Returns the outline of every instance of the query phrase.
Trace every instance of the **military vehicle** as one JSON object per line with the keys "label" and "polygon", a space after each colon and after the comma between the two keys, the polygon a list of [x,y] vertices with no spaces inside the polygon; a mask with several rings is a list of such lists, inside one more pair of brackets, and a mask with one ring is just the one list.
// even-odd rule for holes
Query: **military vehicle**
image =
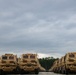
{"label": "military vehicle", "polygon": [[4,54],[6,55],[2,55],[0,58],[0,74],[7,73],[15,73],[17,70],[17,55],[9,54]]}
{"label": "military vehicle", "polygon": [[58,64],[56,59],[56,61],[55,61],[53,65],[49,71],[53,71],[54,72],[66,74],[67,73],[76,73],[76,52],[69,52],[71,53],[67,53],[66,55],[59,59]]}
{"label": "military vehicle", "polygon": [[62,69],[62,73],[72,73],[70,72],[75,73],[76,73],[76,52],[70,52],[72,53],[68,53],[63,57],[61,69]]}
{"label": "military vehicle", "polygon": [[21,58],[18,59],[18,64],[20,71],[20,73],[27,73],[34,72],[36,74],[40,73],[39,72],[39,62],[37,56],[37,54],[33,54],[29,53],[31,54],[22,54]]}
{"label": "military vehicle", "polygon": [[55,66],[56,61],[55,61],[52,66],[49,70],[49,72],[54,72]]}
{"label": "military vehicle", "polygon": [[58,70],[58,64],[59,60],[56,60],[53,65],[52,68],[52,69],[56,74]]}
{"label": "military vehicle", "polygon": [[40,62],[39,64],[39,71],[41,72],[45,72],[47,70],[45,68],[40,65]]}

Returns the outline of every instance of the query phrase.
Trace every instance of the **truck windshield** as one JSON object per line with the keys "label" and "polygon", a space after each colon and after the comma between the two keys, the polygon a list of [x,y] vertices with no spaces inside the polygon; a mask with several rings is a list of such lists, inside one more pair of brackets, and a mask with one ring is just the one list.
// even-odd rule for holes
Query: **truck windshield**
{"label": "truck windshield", "polygon": [[7,59],[7,56],[2,56],[2,59],[5,59],[3,60]]}
{"label": "truck windshield", "polygon": [[14,57],[12,56],[10,56],[9,59],[14,59]]}
{"label": "truck windshield", "polygon": [[74,54],[69,54],[69,57],[75,57]]}
{"label": "truck windshield", "polygon": [[31,55],[30,58],[35,58],[35,56],[33,55]]}
{"label": "truck windshield", "polygon": [[28,56],[26,55],[24,55],[23,58],[28,58]]}

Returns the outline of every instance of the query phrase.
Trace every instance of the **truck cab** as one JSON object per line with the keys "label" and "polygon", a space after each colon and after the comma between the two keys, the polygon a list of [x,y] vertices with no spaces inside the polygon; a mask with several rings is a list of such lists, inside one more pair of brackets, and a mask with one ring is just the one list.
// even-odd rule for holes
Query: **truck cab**
{"label": "truck cab", "polygon": [[36,74],[40,73],[39,72],[39,62],[37,56],[37,54],[22,54],[21,58],[19,58],[18,62],[20,70],[20,72],[24,72],[22,73],[27,72],[34,72]]}
{"label": "truck cab", "polygon": [[67,53],[65,56],[65,61],[66,69],[68,69],[68,71],[75,72],[76,72],[76,52],[70,52],[72,53]]}
{"label": "truck cab", "polygon": [[3,73],[9,73],[16,72],[17,68],[17,55],[9,54],[5,54],[1,56],[0,59],[0,71],[1,75]]}

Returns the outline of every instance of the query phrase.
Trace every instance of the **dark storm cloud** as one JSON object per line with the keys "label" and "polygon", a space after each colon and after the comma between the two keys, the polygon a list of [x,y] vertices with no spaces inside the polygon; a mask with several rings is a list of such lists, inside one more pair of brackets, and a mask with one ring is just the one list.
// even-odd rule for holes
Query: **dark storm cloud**
{"label": "dark storm cloud", "polygon": [[22,53],[25,53],[29,51],[32,52],[38,53],[43,56],[49,56],[54,55],[52,56],[58,57],[63,55],[67,52],[71,51],[75,51],[76,47],[75,45],[76,43],[76,10],[76,1],[74,0],[41,0],[40,1],[38,0],[20,0],[12,1],[14,0],[9,1],[11,0],[3,1],[5,0],[0,0],[0,47],[1,53],[11,52],[14,53],[18,53],[19,56],[21,52]]}

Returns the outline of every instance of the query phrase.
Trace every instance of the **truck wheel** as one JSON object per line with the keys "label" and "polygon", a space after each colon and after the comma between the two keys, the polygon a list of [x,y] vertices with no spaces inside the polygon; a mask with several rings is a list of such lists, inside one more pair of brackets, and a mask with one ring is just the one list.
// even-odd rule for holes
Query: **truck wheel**
{"label": "truck wheel", "polygon": [[13,70],[13,74],[17,74],[18,73],[17,68]]}
{"label": "truck wheel", "polygon": [[18,66],[16,69],[16,74],[20,74],[21,72],[21,70]]}
{"label": "truck wheel", "polygon": [[2,69],[1,71],[0,69],[0,75],[3,75],[4,74]]}
{"label": "truck wheel", "polygon": [[0,75],[1,75],[1,69],[0,71]]}
{"label": "truck wheel", "polygon": [[35,74],[38,74],[39,72],[39,70],[37,69],[35,69]]}
{"label": "truck wheel", "polygon": [[65,74],[68,74],[69,72],[69,70],[67,69],[65,69]]}

